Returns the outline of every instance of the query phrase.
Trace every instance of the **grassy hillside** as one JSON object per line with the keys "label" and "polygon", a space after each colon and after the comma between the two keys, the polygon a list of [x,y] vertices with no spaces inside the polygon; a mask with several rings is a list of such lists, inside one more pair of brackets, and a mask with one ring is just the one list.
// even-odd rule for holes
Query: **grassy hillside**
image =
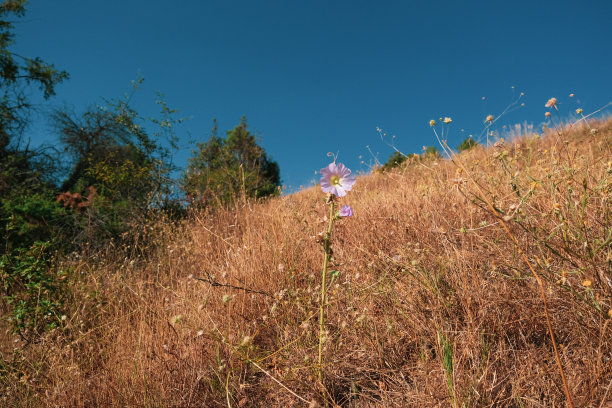
{"label": "grassy hillside", "polygon": [[[63,326],[28,344],[4,330],[2,334],[1,398],[5,406],[278,407],[282,406],[401,407],[568,407],[560,369],[554,353],[554,345],[575,407],[603,407],[612,402],[612,247],[611,243],[612,121],[551,131],[541,137],[525,134],[487,149],[478,147],[458,155],[454,163],[447,160],[413,162],[393,171],[359,177],[353,190],[339,202],[351,205],[356,215],[338,221],[332,235],[332,269],[340,272],[328,288],[323,356],[323,382],[317,382],[319,300],[323,249],[317,234],[327,230],[327,207],[319,187],[259,203],[245,202],[227,211],[197,213],[179,227],[161,221],[131,247],[109,248],[104,254],[78,254],[59,265],[70,270],[69,313],[60,317]],[[547,311],[556,345],[547,328]],[[536,275],[541,279],[546,309]]]}

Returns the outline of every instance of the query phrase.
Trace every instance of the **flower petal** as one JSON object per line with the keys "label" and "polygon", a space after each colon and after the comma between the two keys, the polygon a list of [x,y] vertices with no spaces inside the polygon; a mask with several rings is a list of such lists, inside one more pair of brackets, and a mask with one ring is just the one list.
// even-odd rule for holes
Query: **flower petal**
{"label": "flower petal", "polygon": [[[344,164],[333,162],[320,170],[321,177],[320,182],[321,190],[325,193],[331,193],[339,197],[345,196],[347,191],[351,190],[352,186],[355,184],[356,180],[355,176],[351,175],[351,170],[347,168]],[[333,183],[331,181],[335,176],[339,179]]]}
{"label": "flower petal", "polygon": [[353,212],[352,208],[348,205],[345,205],[340,209],[339,214],[342,217],[348,217],[353,216]]}
{"label": "flower petal", "polygon": [[337,185],[335,186],[334,187],[335,190],[334,194],[338,197],[342,197],[346,195],[346,192],[342,185]]}
{"label": "flower petal", "polygon": [[347,176],[349,177],[345,177],[341,178],[340,183],[346,190],[350,190],[355,183],[356,182],[356,178],[353,176]]}

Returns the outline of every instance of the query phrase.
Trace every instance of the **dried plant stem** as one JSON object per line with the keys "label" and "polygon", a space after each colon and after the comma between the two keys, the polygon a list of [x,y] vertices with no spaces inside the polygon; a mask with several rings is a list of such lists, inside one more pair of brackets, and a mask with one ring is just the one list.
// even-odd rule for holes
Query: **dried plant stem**
{"label": "dried plant stem", "polygon": [[231,372],[228,371],[225,385],[226,397],[227,404],[228,408],[232,408],[230,400],[229,389],[229,381]]}
{"label": "dried plant stem", "polygon": [[331,257],[331,235],[335,216],[334,212],[335,208],[335,204],[332,199],[330,205],[329,223],[328,230],[324,240],[324,259],[322,272],[321,287],[320,317],[319,322],[319,329],[318,362],[317,372],[319,381],[322,382],[322,356],[324,335],[325,315],[326,280],[327,271],[330,255]]}
{"label": "dried plant stem", "polygon": [[[251,364],[274,381],[291,394],[304,403],[309,404],[309,401],[300,396],[289,388],[284,384],[263,368],[256,362],[245,356],[244,361]],[[235,352],[242,354],[239,349],[232,344],[228,342],[224,339],[222,334],[220,330],[212,317],[206,312],[206,316],[210,322],[212,326],[214,331],[216,331],[219,336],[221,343],[225,345],[231,349]],[[229,372],[228,374],[228,382],[229,380]]]}
{"label": "dried plant stem", "polygon": [[254,361],[250,360],[247,361],[252,364],[270,378],[286,390],[295,397],[301,401],[307,404],[310,404],[310,401],[307,400],[300,396],[290,389],[280,381],[273,376],[267,371],[260,366]]}
{"label": "dried plant stem", "polygon": [[[573,403],[560,358],[555,338],[550,319],[548,304],[542,279],[532,266],[527,257],[514,236],[510,231],[505,222],[501,218],[500,220],[501,224],[507,234],[511,239],[527,265],[536,279],[538,283],[544,307],[545,315],[550,337],[552,342],[556,361],[559,369],[565,392],[569,407],[574,408]],[[496,212],[489,200],[485,198],[487,204],[494,213]]]}
{"label": "dried plant stem", "polygon": [[251,293],[263,295],[269,297],[273,298],[275,297],[266,292],[252,289],[244,287],[237,286],[229,284],[220,283],[216,281],[206,272],[208,279],[198,277],[194,277],[195,280],[201,281],[209,284],[213,287],[225,287],[233,289],[240,290]]}
{"label": "dried plant stem", "polygon": [[464,171],[476,187],[482,199],[487,205],[492,213],[499,218],[499,221],[506,233],[509,237],[534,276],[538,284],[544,307],[545,315],[549,333],[553,346],[555,357],[560,373],[569,407],[574,408],[573,403],[563,368],[551,324],[547,299],[542,279],[533,267],[531,263],[519,244],[516,238],[509,229],[505,221],[499,216],[498,212],[467,169],[459,159],[452,151],[445,141],[438,138],[444,149],[456,165]]}

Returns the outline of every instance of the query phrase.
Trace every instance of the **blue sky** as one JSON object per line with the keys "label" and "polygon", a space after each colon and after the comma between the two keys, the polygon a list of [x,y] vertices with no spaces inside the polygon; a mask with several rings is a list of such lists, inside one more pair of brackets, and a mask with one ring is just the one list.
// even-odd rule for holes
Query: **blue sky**
{"label": "blue sky", "polygon": [[[366,170],[371,157],[366,146],[384,162],[392,151],[379,137],[376,126],[395,137],[395,145],[405,153],[422,151],[422,146],[437,144],[427,121],[448,115],[453,121],[447,140],[454,146],[469,134],[480,135],[486,114],[499,114],[522,91],[525,106],[502,117],[495,128],[526,121],[537,126],[544,122],[545,102],[554,95],[563,114],[582,106],[586,114],[612,101],[612,1],[323,1],[211,0],[203,1],[114,0],[98,1],[68,0],[30,0],[25,18],[16,23],[15,53],[40,57],[69,72],[71,79],[58,87],[56,96],[40,106],[43,113],[55,106],[68,105],[78,112],[104,98],[119,98],[130,89],[130,81],[140,75],[146,80],[134,100],[134,107],[144,115],[156,115],[155,94],[161,90],[169,105],[190,119],[177,130],[182,149],[176,156],[176,164],[185,166],[194,142],[208,139],[213,118],[217,118],[221,132],[234,127],[245,114],[250,128],[262,137],[261,144],[280,165],[283,183],[294,189],[315,179],[314,172],[330,162],[326,152],[339,152],[339,161],[356,170]],[[34,143],[49,142],[55,138],[43,114],[39,114],[29,133]]]}

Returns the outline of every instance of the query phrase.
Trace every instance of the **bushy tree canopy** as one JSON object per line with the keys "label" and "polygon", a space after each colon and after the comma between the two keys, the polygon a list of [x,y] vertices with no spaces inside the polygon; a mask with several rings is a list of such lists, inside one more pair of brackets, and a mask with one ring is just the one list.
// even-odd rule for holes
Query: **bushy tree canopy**
{"label": "bushy tree canopy", "polygon": [[440,158],[440,153],[438,149],[432,145],[428,147],[424,147],[424,151],[421,155],[413,153],[407,154],[407,155],[396,150],[389,157],[389,158],[380,168],[381,171],[388,171],[394,168],[408,165],[408,164],[421,162],[425,160],[434,160]]}
{"label": "bushy tree canopy", "polygon": [[477,146],[479,143],[471,137],[467,137],[469,138],[464,139],[458,147],[458,152],[460,152],[472,149],[472,148]]}
{"label": "bushy tree canopy", "polygon": [[27,114],[31,105],[26,96],[26,87],[31,86],[37,86],[42,92],[44,97],[48,98],[55,94],[55,86],[69,77],[65,71],[56,69],[53,64],[46,63],[37,57],[33,58],[25,57],[13,53],[9,48],[14,42],[14,35],[12,31],[14,27],[11,17],[22,17],[25,13],[26,0],[5,0],[0,5],[0,159],[11,153],[8,147],[13,139],[20,136],[27,122]]}
{"label": "bushy tree canopy", "polygon": [[184,189],[193,204],[197,203],[206,206],[214,203],[226,205],[234,201],[236,197],[244,196],[258,198],[276,194],[280,183],[280,171],[277,163],[269,158],[262,147],[258,145],[256,138],[248,129],[244,116],[238,125],[233,129],[227,132],[226,138],[219,137],[217,133],[217,126],[215,122],[210,139],[206,142],[198,144],[194,156],[190,158],[188,168],[184,177]]}
{"label": "bushy tree canopy", "polygon": [[6,0],[0,3],[0,233],[3,250],[10,251],[15,247],[26,246],[35,240],[43,240],[49,237],[47,224],[53,221],[58,209],[53,203],[53,186],[50,179],[54,169],[49,158],[40,152],[21,145],[21,138],[27,123],[27,118],[31,105],[27,97],[28,87],[38,87],[46,99],[54,94],[56,85],[68,78],[68,74],[43,61],[39,58],[30,58],[15,54],[9,49],[14,42],[13,23],[11,18],[24,16],[26,0]]}

